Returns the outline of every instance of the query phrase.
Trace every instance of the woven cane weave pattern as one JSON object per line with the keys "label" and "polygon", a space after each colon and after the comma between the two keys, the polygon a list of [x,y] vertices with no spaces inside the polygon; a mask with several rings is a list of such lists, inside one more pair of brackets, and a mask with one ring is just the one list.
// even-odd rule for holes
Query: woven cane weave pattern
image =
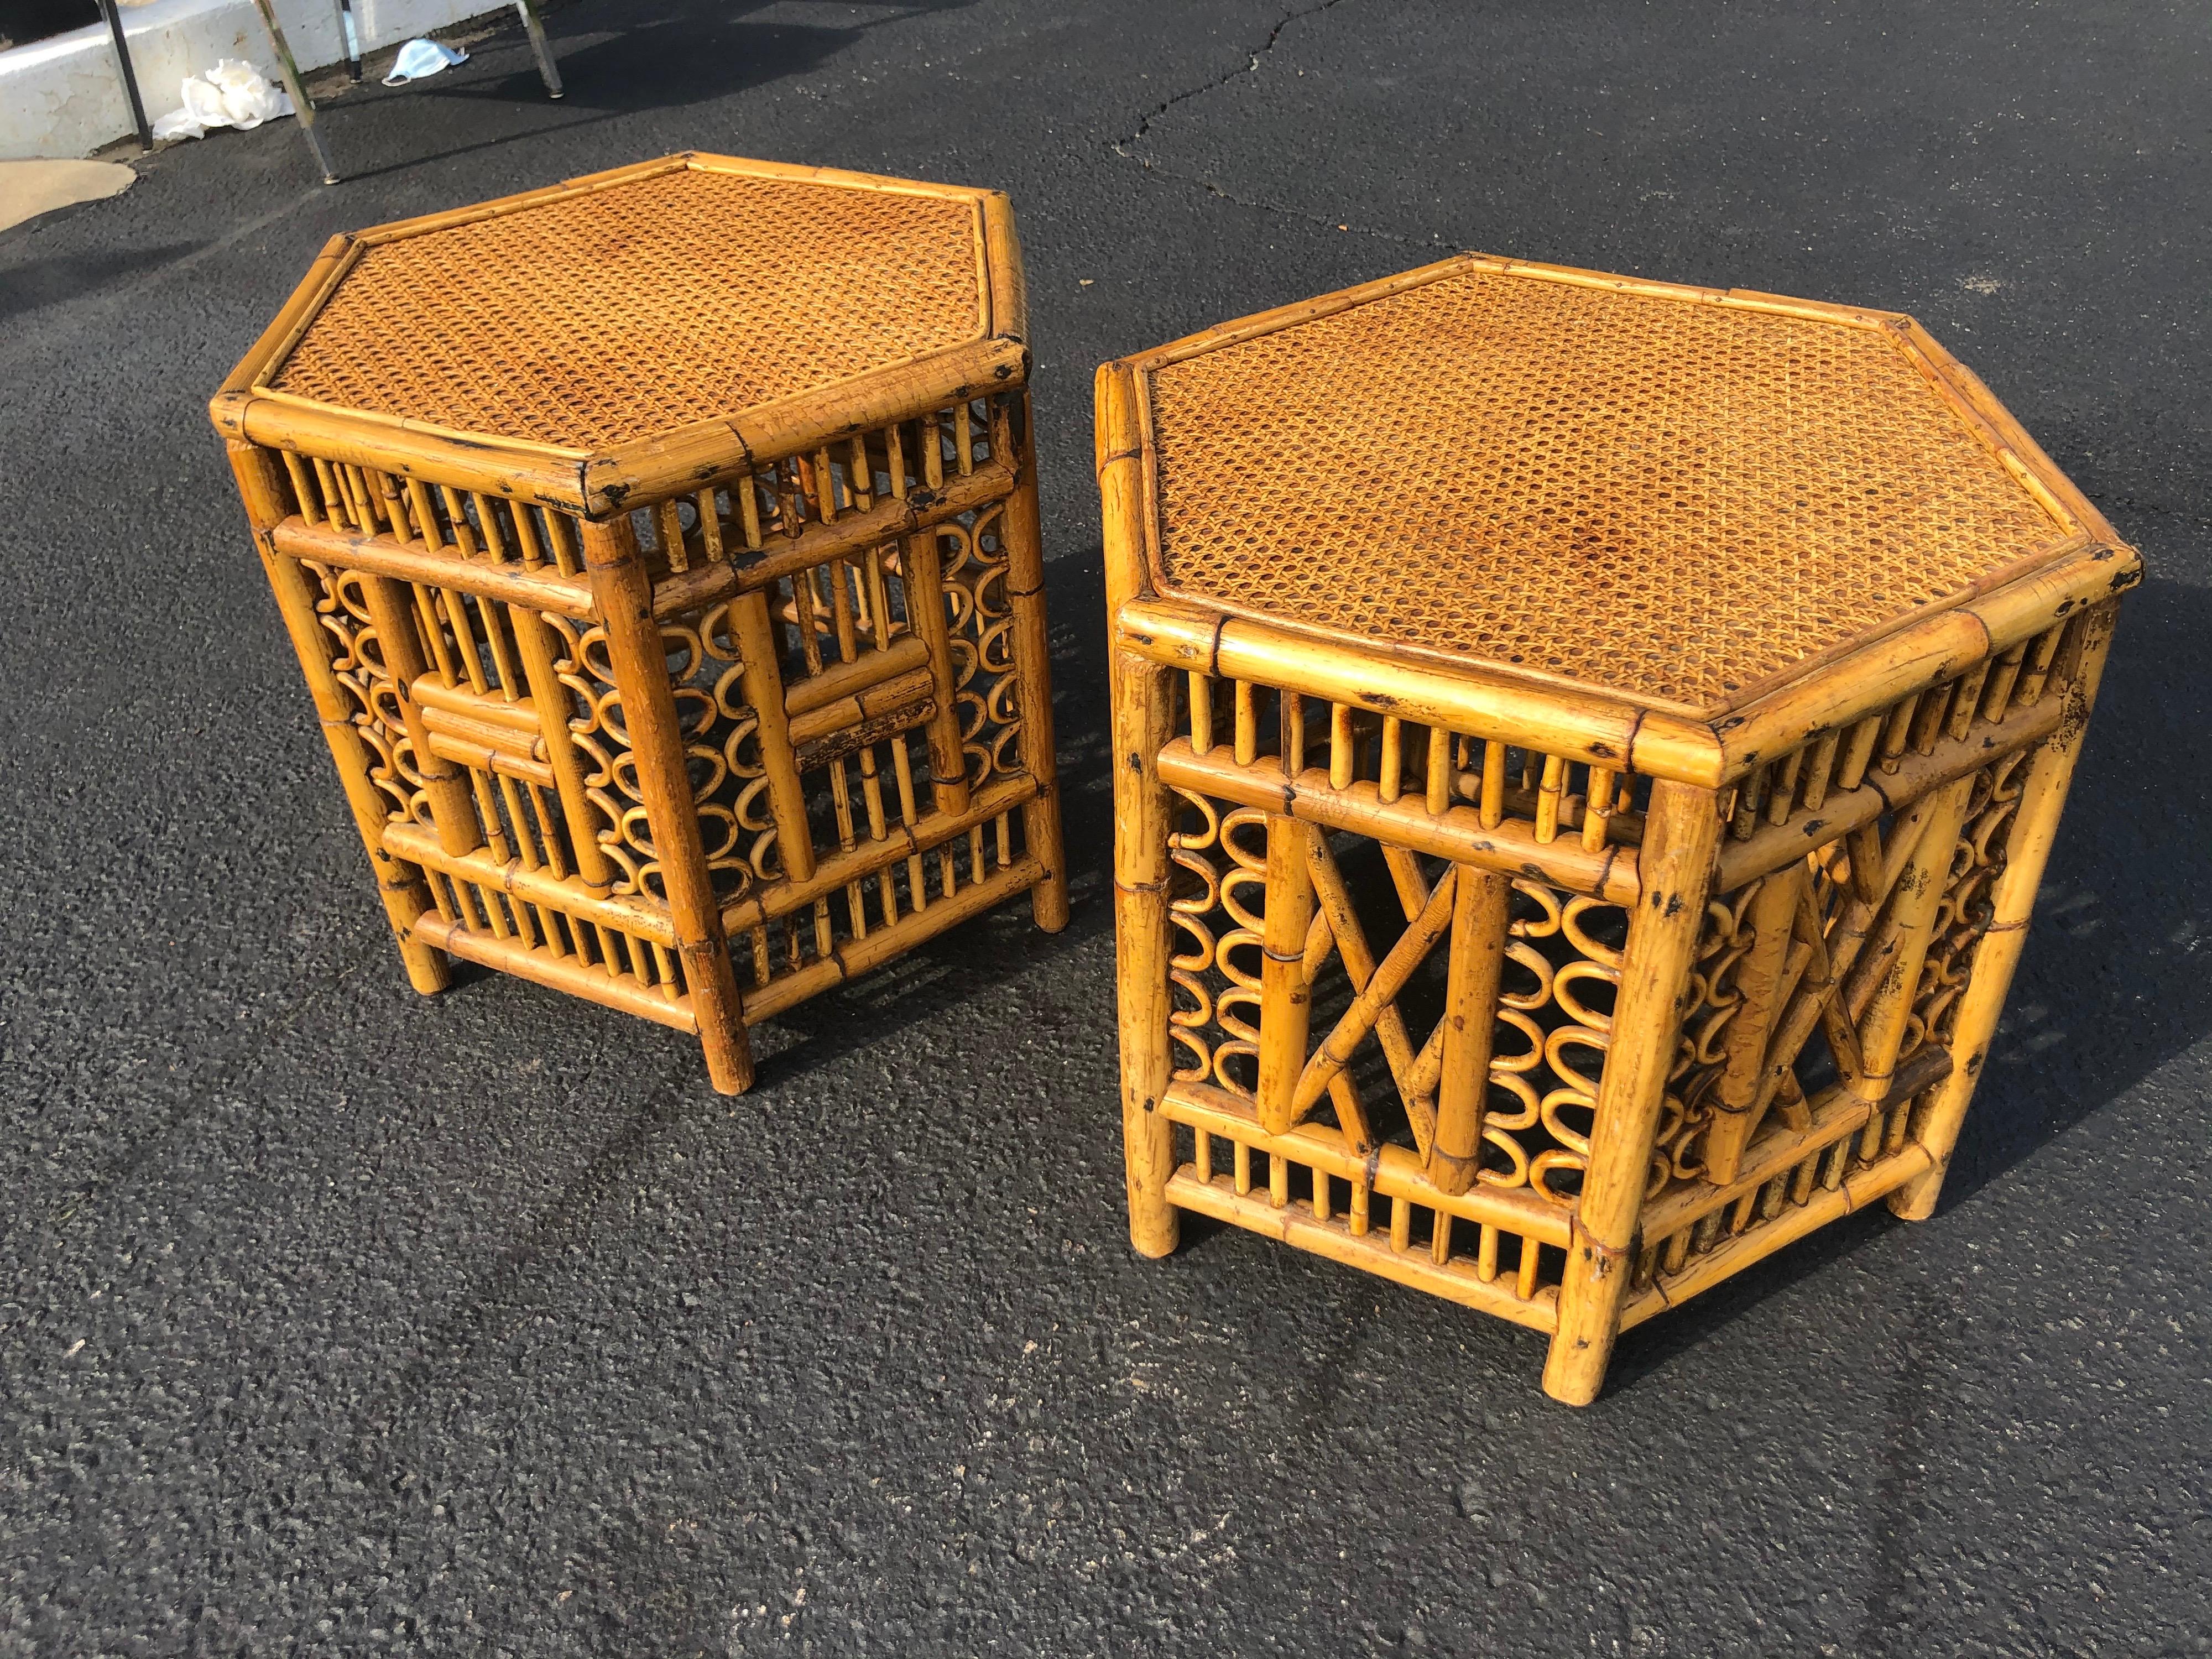
{"label": "woven cane weave pattern", "polygon": [[794,394],[975,337],[981,327],[975,208],[963,200],[682,169],[370,247],[339,286],[271,383],[274,389],[346,408],[421,420],[458,429],[580,448],[610,445]]}
{"label": "woven cane weave pattern", "polygon": [[1881,331],[1496,273],[1468,272],[1170,364],[1149,375],[1164,587],[1294,623],[1538,672],[1634,696],[1704,708],[2046,549],[2064,532]]}

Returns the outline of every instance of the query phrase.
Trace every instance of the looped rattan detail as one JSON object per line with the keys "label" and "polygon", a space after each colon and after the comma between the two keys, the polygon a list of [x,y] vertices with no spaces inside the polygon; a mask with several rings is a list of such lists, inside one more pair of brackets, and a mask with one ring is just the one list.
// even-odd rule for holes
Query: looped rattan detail
{"label": "looped rattan detail", "polygon": [[575,449],[616,444],[836,383],[979,337],[987,321],[981,276],[981,228],[975,202],[955,197],[682,167],[601,188],[569,192],[514,210],[370,242],[266,385],[270,389],[333,406]]}
{"label": "looped rattan detail", "polygon": [[2073,533],[1951,393],[1898,319],[1825,307],[1804,315],[1704,290],[1610,287],[1571,274],[1462,261],[1398,292],[1133,360],[1146,389],[1157,522],[1153,576],[1159,592],[1359,641],[1510,670],[1686,711],[1725,708],[1812,661],[2020,571]]}

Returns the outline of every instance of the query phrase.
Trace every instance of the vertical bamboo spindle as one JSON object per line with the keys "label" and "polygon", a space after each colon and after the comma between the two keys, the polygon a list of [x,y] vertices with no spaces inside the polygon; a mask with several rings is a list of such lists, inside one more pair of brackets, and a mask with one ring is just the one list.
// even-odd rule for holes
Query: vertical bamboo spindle
{"label": "vertical bamboo spindle", "polygon": [[361,587],[404,722],[442,850],[458,855],[481,847],[483,838],[473,791],[461,768],[430,751],[427,729],[412,692],[414,683],[429,672],[422,639],[417,630],[413,593],[406,585],[391,578],[362,574]]}
{"label": "vertical bamboo spindle", "polygon": [[1315,891],[1306,855],[1307,827],[1288,815],[1269,814],[1267,818],[1267,865],[1261,975],[1261,1012],[1258,1048],[1257,1109],[1261,1127],[1273,1135],[1287,1133],[1296,1118],[1295,1096],[1307,1060],[1311,988],[1304,969],[1304,944],[1314,917]]}
{"label": "vertical bamboo spindle", "polygon": [[1431,727],[1429,733],[1425,775],[1425,805],[1431,815],[1442,816],[1450,805],[1451,733],[1443,727]]}
{"label": "vertical bamboo spindle", "polygon": [[270,453],[234,439],[226,444],[265,573],[301,666],[325,738],[368,855],[411,985],[427,995],[447,988],[451,973],[444,955],[413,937],[413,924],[432,904],[428,885],[419,866],[392,857],[384,848],[382,835],[391,805],[372,781],[370,752],[351,718],[352,704],[331,668],[330,636],[319,623],[307,575],[295,562],[274,551],[268,535],[285,517],[283,474]]}
{"label": "vertical bamboo spindle", "polygon": [[1748,907],[1753,942],[1735,969],[1735,985],[1741,1001],[1723,1034],[1725,1067],[1717,1091],[1717,1111],[1705,1135],[1705,1163],[1708,1179],[1717,1187],[1735,1182],[1746,1146],[1758,1126],[1757,1105],[1765,1062],[1768,1037],[1778,1013],[1778,995],[1793,934],[1803,872],[1802,865],[1792,865],[1766,877]]}
{"label": "vertical bamboo spindle", "polygon": [[571,694],[559,678],[551,632],[539,613],[523,605],[510,605],[508,614],[562,806],[577,876],[585,884],[603,892],[611,887],[614,870],[592,828],[599,815],[589,799],[586,769],[568,724]]}
{"label": "vertical bamboo spindle", "polygon": [[1589,1404],[1600,1391],[1628,1284],[1636,1229],[1720,836],[1716,793],[1663,779],[1653,784],[1638,860],[1642,892],[1631,919],[1613,1020],[1612,1043],[1601,1073],[1588,1164],[1576,1209],[1544,1380],[1547,1394],[1567,1404]]}
{"label": "vertical bamboo spindle", "polygon": [[580,526],[586,568],[615,675],[683,969],[711,1082],[720,1093],[741,1093],[752,1082],[752,1060],[728,951],[707,865],[678,714],[669,681],[666,651],[653,611],[650,586],[628,519]]}
{"label": "vertical bamboo spindle", "polygon": [[1889,923],[1896,931],[1893,948],[1857,1026],[1862,1068],[1850,1086],[1858,1098],[1878,1103],[1887,1095],[1912,1008],[1932,930],[1954,860],[1965,807],[1974,781],[1971,775],[1942,787],[1918,842],[1892,895]]}
{"label": "vertical bamboo spindle", "polygon": [[1431,1151],[1431,1178],[1445,1193],[1461,1194],[1473,1188],[1478,1171],[1498,1000],[1509,924],[1510,881],[1500,873],[1462,864],[1457,868],[1447,977],[1442,1068],[1438,1086],[1437,1121]]}
{"label": "vertical bamboo spindle", "polygon": [[927,648],[937,704],[926,731],[930,757],[933,799],[937,811],[951,816],[966,811],[969,800],[944,592],[941,558],[934,530],[925,530],[902,538],[901,561],[909,620]]}
{"label": "vertical bamboo spindle", "polygon": [[790,735],[784,689],[766,591],[757,589],[737,594],[730,603],[731,626],[739,651],[741,692],[756,714],[758,742],[785,875],[795,883],[811,879],[815,867],[811,829],[807,817],[805,793]]}
{"label": "vertical bamboo spindle", "polygon": [[[1172,1069],[1169,987],[1171,795],[1159,777],[1158,755],[1172,736],[1173,700],[1168,671],[1115,649],[1109,659],[1115,824],[1114,848],[1116,972],[1126,1180],[1133,1247],[1146,1257],[1166,1256],[1179,1243],[1179,1218],[1165,1194],[1176,1165],[1172,1123],[1159,1109]],[[1097,375],[1097,459],[1104,536],[1106,599],[1109,625],[1121,605],[1142,590],[1144,562],[1138,432],[1131,377],[1109,363]],[[1234,1148],[1237,1172],[1246,1170],[1246,1147],[1239,1141]],[[1240,739],[1245,705],[1239,686]]]}
{"label": "vertical bamboo spindle", "polygon": [[1001,527],[1007,558],[1006,597],[1013,615],[1012,648],[1021,717],[1020,754],[1037,790],[1023,808],[1024,840],[1044,872],[1031,891],[1033,917],[1038,927],[1053,933],[1065,927],[1070,915],[1058,793],[1049,650],[1033,436],[1027,393],[1011,394],[1020,430],[1018,456],[1019,477],[1003,511]]}
{"label": "vertical bamboo spindle", "polygon": [[2007,843],[2007,861],[1993,890],[1991,924],[1977,947],[1968,982],[1960,1001],[1951,1038],[1952,1071],[1943,1085],[1913,1110],[1911,1133],[1935,1160],[1929,1170],[1899,1188],[1887,1200],[1893,1211],[1905,1220],[1922,1220],[1932,1214],[2025,941],[2028,921],[2055,837],[2110,646],[2118,605],[2110,602],[2091,611],[2080,627],[2081,637],[2075,663],[2063,665],[2068,717],[2031,760]]}

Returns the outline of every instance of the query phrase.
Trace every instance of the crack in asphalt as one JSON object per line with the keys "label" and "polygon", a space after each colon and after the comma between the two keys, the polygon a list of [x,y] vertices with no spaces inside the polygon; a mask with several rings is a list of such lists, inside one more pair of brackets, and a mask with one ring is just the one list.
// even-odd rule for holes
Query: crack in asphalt
{"label": "crack in asphalt", "polygon": [[1341,5],[1344,0],[1320,0],[1320,3],[1288,12],[1275,22],[1261,45],[1247,52],[1245,63],[1206,82],[1175,94],[1146,112],[1131,133],[1108,144],[1112,153],[1164,178],[1194,185],[1232,205],[1294,217],[1320,227],[1409,246],[1445,246],[1439,236],[1419,237],[1339,220],[1282,202],[1241,197],[1202,177],[1175,171],[1135,153],[1133,148],[1148,136],[1154,121],[1175,106],[1222,88],[1240,77],[1258,72],[1262,59],[1272,52],[1289,24]]}
{"label": "crack in asphalt", "polygon": [[1285,29],[1292,22],[1334,8],[1343,0],[1321,0],[1319,3],[1285,14],[1272,27],[1263,44],[1248,52],[1244,67],[1232,70],[1207,82],[1172,95],[1146,113],[1133,133],[1110,146],[1115,152],[1131,159],[1127,147],[1142,140],[1148,133],[1152,122],[1176,105],[1221,88],[1242,76],[1257,72],[1261,58],[1272,52]]}

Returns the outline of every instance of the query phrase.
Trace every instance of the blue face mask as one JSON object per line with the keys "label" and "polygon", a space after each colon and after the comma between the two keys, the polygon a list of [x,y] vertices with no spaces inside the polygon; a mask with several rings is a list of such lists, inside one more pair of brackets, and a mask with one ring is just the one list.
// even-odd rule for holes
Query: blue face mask
{"label": "blue face mask", "polygon": [[433,76],[450,67],[467,61],[467,53],[429,40],[419,38],[407,41],[399,50],[391,70],[384,78],[383,85],[393,86]]}

